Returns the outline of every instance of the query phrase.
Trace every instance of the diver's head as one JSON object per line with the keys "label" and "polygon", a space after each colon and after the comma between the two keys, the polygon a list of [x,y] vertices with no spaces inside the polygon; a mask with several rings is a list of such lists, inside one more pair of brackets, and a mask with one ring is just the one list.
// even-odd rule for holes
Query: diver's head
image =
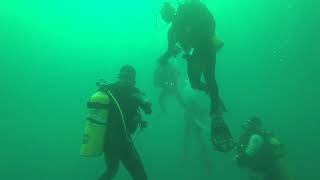
{"label": "diver's head", "polygon": [[247,120],[242,124],[242,128],[246,131],[256,130],[260,130],[262,127],[262,123],[260,119],[261,118],[259,118],[255,116],[248,118],[248,120]]}
{"label": "diver's head", "polygon": [[126,66],[122,66],[119,73],[118,78],[118,79],[120,83],[125,85],[134,86],[136,82],[135,80],[136,78],[136,71],[133,66],[128,65],[124,65]]}
{"label": "diver's head", "polygon": [[174,20],[176,14],[176,10],[174,6],[169,2],[165,2],[160,11],[161,18],[165,21],[165,22],[170,23]]}

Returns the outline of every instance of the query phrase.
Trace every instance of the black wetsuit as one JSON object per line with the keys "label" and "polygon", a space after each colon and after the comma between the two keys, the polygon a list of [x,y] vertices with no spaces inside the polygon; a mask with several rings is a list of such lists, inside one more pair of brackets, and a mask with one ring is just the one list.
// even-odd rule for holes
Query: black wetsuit
{"label": "black wetsuit", "polygon": [[127,169],[134,180],[147,180],[147,176],[142,162],[131,139],[130,135],[135,132],[141,120],[141,116],[139,111],[139,107],[148,114],[151,114],[151,109],[149,110],[145,108],[140,98],[142,95],[138,89],[134,87],[128,87],[117,84],[111,84],[108,88],[116,99],[120,106],[123,114],[126,127],[124,127],[120,112],[114,100],[111,104],[109,117],[107,126],[104,152],[105,150],[105,161],[107,166],[107,170],[104,174],[99,180],[109,180],[113,178],[116,174],[118,170],[120,162],[122,162],[126,169]]}
{"label": "black wetsuit", "polygon": [[[284,163],[283,159],[285,155],[283,150],[283,146],[280,144],[272,144],[270,140],[272,138],[276,138],[270,133],[257,130],[250,131],[252,132],[247,132],[240,137],[240,144],[242,145],[238,154],[239,155],[238,162],[239,166],[246,167],[250,170],[252,179],[257,179],[270,180],[292,180],[293,178],[291,174],[288,170],[285,163]],[[252,157],[247,156],[243,151],[248,145],[253,133],[262,137],[264,141],[262,146],[258,152]]]}
{"label": "black wetsuit", "polygon": [[[181,5],[177,12],[176,17],[168,33],[168,50],[163,57],[170,57],[174,51],[175,46],[178,42],[189,56],[186,56],[187,62],[187,69],[189,78],[192,88],[207,92],[210,97],[211,103],[211,113],[218,115],[222,113],[225,109],[220,99],[218,86],[216,80],[215,72],[216,60],[216,50],[213,41],[215,34],[216,23],[213,16],[207,7],[199,1],[192,1]],[[205,82],[204,84],[201,80],[201,76],[204,76]],[[193,48],[193,52],[188,52]]]}
{"label": "black wetsuit", "polygon": [[[264,132],[257,130],[253,130],[249,132],[245,132],[240,138],[239,141],[241,145],[241,147],[246,148],[248,147],[252,135],[258,135],[262,137],[264,142],[262,146],[258,152],[252,157],[251,158],[247,157],[246,158],[242,165],[247,167],[252,170],[256,172],[269,172],[276,165],[274,165],[276,160],[282,156],[275,155],[273,151],[272,145],[270,144],[268,139],[270,135],[266,132]],[[242,156],[244,152],[239,152],[239,155]]]}

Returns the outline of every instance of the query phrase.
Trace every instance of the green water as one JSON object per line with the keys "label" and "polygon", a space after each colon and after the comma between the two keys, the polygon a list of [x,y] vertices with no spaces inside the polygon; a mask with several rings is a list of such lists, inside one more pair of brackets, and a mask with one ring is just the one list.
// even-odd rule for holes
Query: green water
{"label": "green water", "polygon": [[[155,65],[155,61],[166,48],[166,29],[159,32],[156,27],[156,20],[162,0],[125,1],[77,0],[56,0],[52,1],[30,0],[2,0],[0,4],[0,140],[0,179],[7,180],[76,180],[96,179],[105,169],[102,158],[79,158],[79,150],[86,112],[85,105],[88,98],[95,89],[95,82],[102,77],[113,82],[119,69],[124,64],[134,65],[138,71],[137,82],[139,87],[147,93],[147,97],[153,102],[155,114],[160,111],[157,101],[158,91],[152,85],[152,75]],[[236,138],[241,132],[239,124],[250,115],[258,115],[263,119],[266,127],[275,131],[277,135],[286,145],[288,152],[287,159],[293,173],[297,179],[315,180],[320,178],[318,168],[320,161],[319,151],[320,89],[320,44],[320,9],[318,0],[272,0],[268,1],[254,0],[231,1],[206,0],[209,8],[213,12],[217,22],[217,33],[225,42],[225,48],[218,54],[217,74],[222,96],[229,110],[226,119]],[[194,149],[187,159],[183,159],[181,155],[184,137],[182,111],[175,101],[171,101],[170,114],[160,120],[153,117],[147,117],[151,125],[144,133],[136,135],[136,144],[151,180],[176,179],[197,180],[213,179],[248,180],[246,170],[237,168],[234,162],[232,153],[224,154],[209,150],[212,167],[210,174],[205,174],[196,143],[189,140]],[[122,166],[116,179],[121,180],[131,179]],[[183,75],[185,73],[185,65],[182,59],[176,61]],[[204,140],[209,142],[209,137],[205,136]]]}

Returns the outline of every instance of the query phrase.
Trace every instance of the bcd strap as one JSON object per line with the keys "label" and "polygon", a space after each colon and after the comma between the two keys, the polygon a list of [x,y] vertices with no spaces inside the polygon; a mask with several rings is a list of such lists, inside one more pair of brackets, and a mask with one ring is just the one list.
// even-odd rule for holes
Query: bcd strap
{"label": "bcd strap", "polygon": [[87,104],[87,108],[94,109],[106,109],[110,107],[109,104],[105,104],[92,102],[88,102]]}
{"label": "bcd strap", "polygon": [[107,124],[96,120],[89,117],[87,117],[87,120],[94,124],[100,125],[104,125]]}

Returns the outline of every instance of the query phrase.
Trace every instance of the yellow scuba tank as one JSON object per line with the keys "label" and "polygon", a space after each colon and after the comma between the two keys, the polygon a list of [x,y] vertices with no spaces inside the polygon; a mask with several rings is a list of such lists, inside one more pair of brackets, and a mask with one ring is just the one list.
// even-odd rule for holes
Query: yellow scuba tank
{"label": "yellow scuba tank", "polygon": [[92,95],[87,105],[88,111],[88,116],[86,120],[85,125],[84,133],[80,153],[81,156],[99,156],[103,154],[103,150],[104,142],[106,131],[106,127],[108,119],[109,111],[109,107],[111,100],[110,96],[109,91],[100,90]]}

